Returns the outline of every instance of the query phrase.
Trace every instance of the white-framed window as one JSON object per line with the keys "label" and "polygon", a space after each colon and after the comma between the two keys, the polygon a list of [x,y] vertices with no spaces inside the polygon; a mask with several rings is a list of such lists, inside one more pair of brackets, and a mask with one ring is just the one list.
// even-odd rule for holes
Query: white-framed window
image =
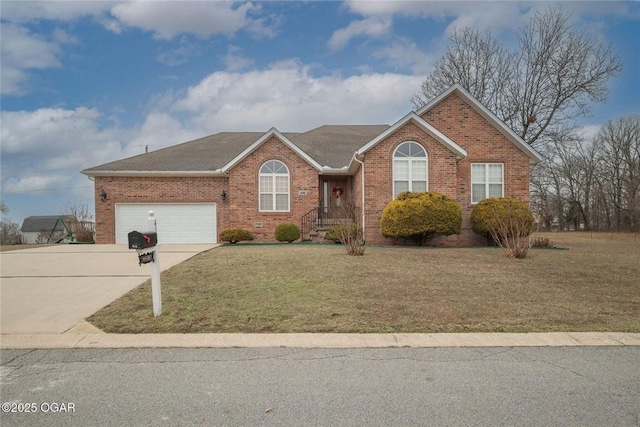
{"label": "white-framed window", "polygon": [[471,163],[471,181],[472,191],[471,200],[472,204],[477,203],[486,198],[495,197],[504,197],[504,165],[501,163]]}
{"label": "white-framed window", "polygon": [[397,147],[393,155],[393,193],[394,199],[399,193],[407,191],[417,192],[428,191],[428,163],[427,152],[420,144],[413,142],[404,142]]}
{"label": "white-framed window", "polygon": [[259,211],[264,212],[287,212],[290,210],[289,203],[290,198],[289,183],[290,178],[289,171],[285,164],[277,160],[270,160],[262,165],[259,172]]}

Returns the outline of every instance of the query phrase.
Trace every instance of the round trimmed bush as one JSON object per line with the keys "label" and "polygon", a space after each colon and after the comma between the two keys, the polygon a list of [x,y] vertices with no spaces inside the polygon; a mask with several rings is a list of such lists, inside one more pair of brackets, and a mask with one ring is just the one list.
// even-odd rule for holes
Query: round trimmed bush
{"label": "round trimmed bush", "polygon": [[488,198],[481,201],[473,208],[471,216],[471,224],[474,231],[479,234],[491,239],[493,234],[501,238],[505,237],[509,237],[513,234],[527,236],[531,234],[535,221],[534,217],[526,203],[516,198]]}
{"label": "round trimmed bush", "polygon": [[235,243],[241,241],[251,241],[254,239],[253,234],[249,230],[243,229],[227,229],[222,232],[220,236],[220,240],[226,242]]}
{"label": "round trimmed bush", "polygon": [[292,242],[299,239],[301,235],[300,228],[296,224],[292,223],[281,223],[276,227],[275,232],[275,236],[277,241],[284,242]]}
{"label": "round trimmed bush", "polygon": [[435,192],[403,192],[398,195],[396,199],[389,203],[383,211],[381,221],[381,234],[386,237],[398,237],[412,240],[420,245],[428,239],[443,235],[460,234],[462,224],[462,215],[460,206],[451,198],[443,194]]}

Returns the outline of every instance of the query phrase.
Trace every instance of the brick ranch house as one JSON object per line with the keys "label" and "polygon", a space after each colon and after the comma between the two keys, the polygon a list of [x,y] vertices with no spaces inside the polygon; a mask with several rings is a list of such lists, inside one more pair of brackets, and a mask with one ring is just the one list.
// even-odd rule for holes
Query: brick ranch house
{"label": "brick ranch house", "polygon": [[326,219],[344,216],[345,206],[351,206],[364,227],[368,244],[392,244],[399,243],[380,234],[380,217],[385,206],[401,191],[437,191],[452,197],[461,206],[463,214],[463,230],[461,234],[435,240],[435,244],[457,246],[486,244],[486,240],[471,231],[470,216],[473,206],[483,198],[495,196],[514,196],[528,203],[530,166],[541,161],[541,156],[461,86],[454,85],[419,110],[408,114],[392,125],[327,125],[302,133],[282,133],[273,128],[265,133],[243,132],[224,132],[166,148],[87,169],[81,171],[95,182],[96,243],[126,243],[129,230],[145,231],[149,209],[156,211],[159,243],[178,243],[217,242],[221,231],[230,228],[250,229],[259,243],[273,241],[276,224],[290,222],[301,225],[305,239],[322,225],[331,225]]}

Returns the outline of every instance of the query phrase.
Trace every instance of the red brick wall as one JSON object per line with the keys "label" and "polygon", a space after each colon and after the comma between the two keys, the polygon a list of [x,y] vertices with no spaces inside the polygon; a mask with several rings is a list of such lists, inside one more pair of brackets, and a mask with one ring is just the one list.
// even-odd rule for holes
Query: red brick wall
{"label": "red brick wall", "polygon": [[[275,241],[275,227],[282,222],[292,222],[300,226],[300,221],[303,215],[317,206],[319,182],[317,170],[275,137],[272,137],[230,170],[228,177],[95,177],[96,243],[115,243],[115,203],[184,203],[213,202],[217,203],[217,229],[219,233],[228,228],[244,228],[253,232],[257,241],[266,242]],[[290,170],[290,212],[275,213],[259,212],[258,199],[258,174],[260,166],[268,160],[281,160]],[[108,202],[101,202],[99,194],[103,188],[108,195]],[[222,201],[220,194],[224,190],[228,193],[227,201]],[[306,190],[308,195],[300,195],[298,190]],[[262,222],[262,227],[257,227],[256,222]]]}
{"label": "red brick wall", "polygon": [[458,202],[461,206],[463,215],[463,231],[458,241],[459,245],[464,246],[476,244],[486,244],[486,240],[475,233],[471,230],[470,217],[473,206],[471,202],[471,163],[503,163],[504,183],[504,196],[509,197],[516,197],[528,203],[529,199],[529,182],[530,172],[529,157],[524,153],[488,122],[458,95],[453,94],[424,114],[423,118],[467,151],[468,156],[459,162],[457,172]]}
{"label": "red brick wall", "polygon": [[[227,178],[219,177],[95,177],[96,240],[97,244],[115,244],[115,204],[120,203],[217,203],[217,230],[220,231],[222,226],[228,221],[228,213],[225,208],[220,195],[224,189],[228,192]],[[104,189],[109,199],[105,202],[100,201],[100,192]]]}
{"label": "red brick wall", "polygon": [[504,164],[505,196],[514,196],[528,202],[529,198],[529,158],[460,97],[454,94],[441,102],[425,114],[423,118],[467,151],[468,157],[462,160],[456,160],[454,153],[412,123],[405,125],[366,153],[365,158],[366,184],[365,189],[367,199],[366,211],[367,242],[371,244],[399,244],[403,242],[385,238],[380,233],[380,219],[382,210],[392,199],[392,156],[395,149],[401,142],[412,141],[420,143],[428,152],[428,168],[429,190],[443,193],[453,198],[461,206],[463,215],[463,230],[459,236],[444,237],[432,240],[429,244],[455,246],[486,244],[486,240],[472,231],[470,226],[471,202],[471,162],[492,162]]}
{"label": "red brick wall", "polygon": [[[244,228],[253,232],[257,242],[264,242],[275,241],[275,229],[278,224],[284,222],[292,222],[299,226],[302,216],[318,205],[318,196],[319,186],[318,171],[296,153],[274,136],[265,142],[229,171],[229,196],[228,200],[229,220],[221,230],[225,228]],[[259,190],[258,183],[260,166],[268,160],[278,160],[282,162],[288,167],[290,175],[290,212],[259,212]],[[306,195],[299,195],[300,190],[306,190]],[[263,227],[257,227],[256,222],[261,222]]]}
{"label": "red brick wall", "polygon": [[428,160],[428,182],[429,190],[443,193],[455,199],[456,195],[456,182],[450,178],[456,175],[456,155],[415,124],[409,122],[375,146],[365,154],[365,161],[366,231],[367,242],[371,244],[389,244],[400,243],[383,237],[380,233],[380,221],[382,210],[393,198],[393,176],[392,172],[393,154],[398,145],[407,141],[414,141],[423,146],[427,152]]}

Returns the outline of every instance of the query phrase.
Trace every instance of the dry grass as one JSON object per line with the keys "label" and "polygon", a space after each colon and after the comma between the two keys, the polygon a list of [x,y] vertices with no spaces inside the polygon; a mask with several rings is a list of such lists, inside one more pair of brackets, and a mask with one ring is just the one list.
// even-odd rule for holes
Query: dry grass
{"label": "dry grass", "polygon": [[539,331],[617,331],[640,332],[640,236],[580,233],[545,234],[556,245],[570,250],[532,249],[525,260],[507,259],[498,248],[474,248],[454,249],[369,247],[363,257],[347,256],[340,245],[225,246],[200,255],[163,273],[163,315],[155,319],[152,315],[149,281],[88,319],[104,331],[126,333],[161,332],[441,332],[484,331],[524,332]]}

